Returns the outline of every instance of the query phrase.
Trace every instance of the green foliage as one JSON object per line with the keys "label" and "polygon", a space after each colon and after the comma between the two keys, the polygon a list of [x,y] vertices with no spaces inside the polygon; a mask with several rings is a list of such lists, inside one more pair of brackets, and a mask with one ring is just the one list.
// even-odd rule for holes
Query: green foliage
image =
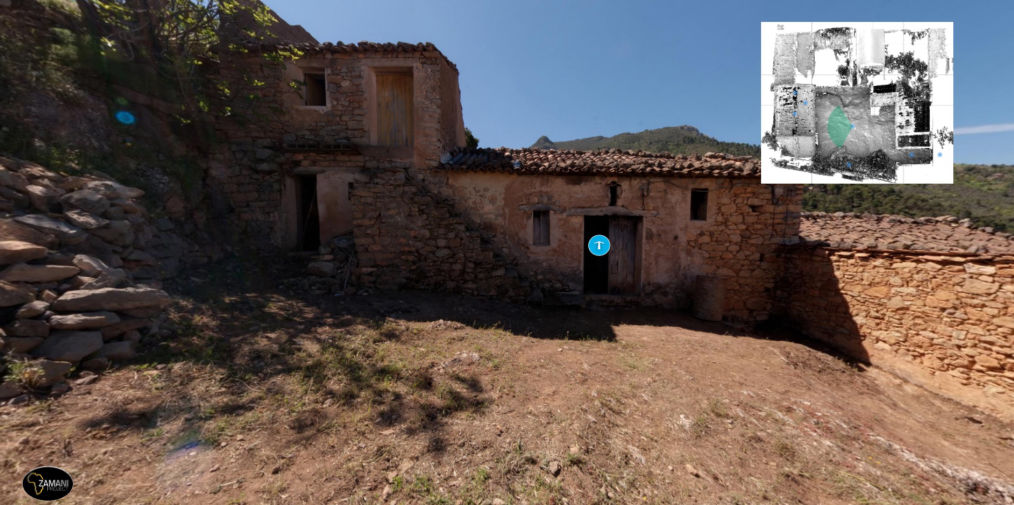
{"label": "green foliage", "polygon": [[[242,43],[248,41],[264,41],[272,36],[269,27],[278,21],[263,3],[232,0],[170,0],[138,3],[115,0],[81,0],[86,25],[97,42],[92,65],[110,84],[124,86],[178,105],[175,115],[181,124],[197,126],[198,137],[210,131],[209,123],[217,116],[233,114],[227,99],[248,94],[245,89],[258,86],[244,75],[240,82],[223,82],[219,76],[203,71],[207,64],[227,60],[232,53],[246,52]],[[264,54],[265,58],[276,62],[297,58],[298,50],[285,49]]]}
{"label": "green foliage", "polygon": [[568,141],[553,142],[543,135],[531,147],[550,149],[570,149],[586,151],[615,148],[625,150],[656,152],[666,152],[674,154],[702,154],[708,152],[721,152],[734,155],[742,155],[759,156],[760,151],[759,145],[740,143],[722,142],[703,134],[691,126],[679,126],[647,130],[637,133],[624,133],[611,137],[598,136]]}
{"label": "green foliage", "polygon": [[916,217],[950,215],[962,218],[970,218],[977,226],[991,226],[1001,231],[1014,232],[1014,171],[1011,166],[997,165],[955,165],[954,185],[824,185],[807,187],[803,197],[803,208],[809,211],[838,212],[865,212],[885,214],[894,214]]}
{"label": "green foliage", "polygon": [[469,148],[473,148],[473,149],[478,147],[479,141],[467,127],[465,128],[466,140],[466,147]]}

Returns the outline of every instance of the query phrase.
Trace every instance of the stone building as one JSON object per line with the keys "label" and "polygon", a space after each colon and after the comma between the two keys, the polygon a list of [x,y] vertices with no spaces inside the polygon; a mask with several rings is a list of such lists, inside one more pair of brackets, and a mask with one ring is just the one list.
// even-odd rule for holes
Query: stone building
{"label": "stone building", "polygon": [[[801,220],[801,186],[760,184],[759,160],[718,154],[689,156],[611,151],[587,152],[529,149],[466,149],[456,67],[431,44],[300,44],[303,56],[294,62],[270,64],[256,53],[223,64],[222,71],[260,84],[248,106],[255,121],[224,120],[218,125],[225,147],[214,155],[210,174],[246,243],[290,250],[315,250],[340,236],[343,244],[353,243],[357,263],[348,270],[358,287],[435,290],[549,304],[599,303],[691,307],[702,317],[750,323],[777,318],[863,362],[875,362],[945,392],[952,381],[958,398],[967,387],[1006,394],[1013,391],[1010,338],[1012,325],[1009,237],[996,235],[985,242],[964,245],[959,223],[934,224],[949,243],[959,244],[964,256],[936,251],[925,222],[912,232],[897,218],[868,226],[858,222]],[[609,236],[613,250],[601,258],[588,253],[587,242],[596,234]],[[814,234],[829,234],[830,242],[813,242]]]}
{"label": "stone building", "polygon": [[277,46],[251,47],[248,55],[221,63],[223,81],[257,83],[250,95],[237,98],[233,106],[243,119],[224,119],[217,124],[224,147],[215,155],[209,175],[223,191],[239,231],[259,243],[291,249],[310,249],[335,236],[349,233],[353,222],[350,197],[356,175],[380,167],[419,168],[437,165],[441,154],[465,144],[456,67],[431,44],[324,44],[288,44],[286,50],[296,49],[304,53],[294,61],[272,62],[261,55]]}
{"label": "stone building", "polygon": [[[219,129],[230,147],[217,154],[212,172],[247,237],[278,248],[312,250],[338,236],[352,233],[358,260],[357,281],[364,286],[432,289],[551,303],[579,303],[585,299],[676,307],[689,305],[699,276],[712,283],[712,296],[726,299],[709,317],[749,321],[764,320],[771,310],[775,279],[779,276],[778,246],[797,237],[800,188],[760,185],[758,160],[717,154],[684,156],[612,151],[589,153],[569,151],[463,149],[465,139],[456,67],[431,44],[299,44],[304,54],[294,62],[267,64],[254,49],[248,57],[224,64],[221,71],[260,81],[255,108],[264,114],[254,122],[223,121]],[[585,248],[590,235],[609,235],[613,249],[606,257],[594,257]]]}

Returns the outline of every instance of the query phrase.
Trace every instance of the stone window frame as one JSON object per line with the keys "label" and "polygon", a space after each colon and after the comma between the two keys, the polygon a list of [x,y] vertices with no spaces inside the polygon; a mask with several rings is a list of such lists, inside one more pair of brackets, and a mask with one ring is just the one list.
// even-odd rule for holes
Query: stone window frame
{"label": "stone window frame", "polygon": [[[328,70],[326,66],[297,66],[298,70],[300,71],[303,85],[303,103],[298,105],[299,109],[316,110],[320,111],[329,110],[331,106],[331,94],[328,89]],[[306,104],[306,76],[309,74],[319,74],[323,76],[324,105],[310,105]]]}

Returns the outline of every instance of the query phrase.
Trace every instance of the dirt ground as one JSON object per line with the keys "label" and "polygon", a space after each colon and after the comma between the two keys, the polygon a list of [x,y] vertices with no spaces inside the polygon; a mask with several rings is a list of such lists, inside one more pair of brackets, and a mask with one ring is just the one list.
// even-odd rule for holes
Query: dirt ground
{"label": "dirt ground", "polygon": [[167,321],[142,341],[147,351],[132,362],[55,397],[41,395],[26,406],[0,406],[1,503],[34,503],[19,487],[22,476],[34,466],[58,465],[74,477],[74,490],[61,504],[280,504],[284,503],[567,504],[643,503],[904,504],[1013,503],[1014,488],[1014,425],[945,399],[875,369],[863,369],[787,338],[787,331],[746,332],[661,311],[547,309],[501,304],[493,301],[419,293],[382,293],[340,297],[281,287],[292,273],[268,258],[259,263],[235,261],[193,273],[169,290],[177,297]]}

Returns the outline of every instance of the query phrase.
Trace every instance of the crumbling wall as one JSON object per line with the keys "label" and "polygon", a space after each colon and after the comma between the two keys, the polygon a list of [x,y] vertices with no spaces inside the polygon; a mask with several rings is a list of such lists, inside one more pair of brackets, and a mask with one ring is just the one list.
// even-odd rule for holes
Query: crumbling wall
{"label": "crumbling wall", "polygon": [[895,370],[907,370],[918,380],[933,382],[935,377],[996,394],[1014,394],[1014,256],[997,256],[886,251],[864,251],[800,248],[786,252],[786,273],[780,291],[784,314],[796,322],[802,332],[845,351],[854,357]]}

